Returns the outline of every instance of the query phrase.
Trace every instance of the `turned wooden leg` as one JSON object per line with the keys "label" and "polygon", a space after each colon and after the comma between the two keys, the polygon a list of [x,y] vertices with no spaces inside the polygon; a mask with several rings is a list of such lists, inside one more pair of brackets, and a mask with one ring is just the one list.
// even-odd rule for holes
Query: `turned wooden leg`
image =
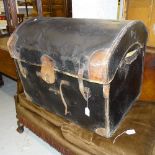
{"label": "turned wooden leg", "polygon": [[17,122],[17,126],[18,124],[17,131],[17,132],[22,133],[24,132],[24,125],[18,121]]}
{"label": "turned wooden leg", "polygon": [[2,74],[0,72],[0,86],[3,86],[4,84],[3,77],[2,79]]}

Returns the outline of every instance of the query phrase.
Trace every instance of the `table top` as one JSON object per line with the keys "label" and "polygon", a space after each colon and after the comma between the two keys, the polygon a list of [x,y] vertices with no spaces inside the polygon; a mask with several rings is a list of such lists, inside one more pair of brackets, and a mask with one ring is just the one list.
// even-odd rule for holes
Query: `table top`
{"label": "table top", "polygon": [[7,44],[7,42],[9,37],[8,36],[6,37],[0,37],[0,49],[2,49],[8,51]]}
{"label": "table top", "polygon": [[5,20],[0,20],[0,29],[6,29],[7,21]]}

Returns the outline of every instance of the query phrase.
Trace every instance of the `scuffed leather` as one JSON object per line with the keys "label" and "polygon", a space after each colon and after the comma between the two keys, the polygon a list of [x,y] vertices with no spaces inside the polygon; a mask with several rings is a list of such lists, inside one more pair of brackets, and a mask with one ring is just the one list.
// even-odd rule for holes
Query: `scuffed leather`
{"label": "scuffed leather", "polygon": [[[110,83],[113,79],[123,58],[130,48],[136,45],[142,48],[145,46],[147,39],[147,31],[145,25],[140,21],[132,21],[126,20],[118,21],[95,19],[83,19],[61,18],[53,18],[37,17],[28,20],[22,23],[11,36],[8,42],[9,51],[12,57],[21,61],[38,66],[42,65],[40,60],[43,55],[47,55],[54,61],[55,65],[55,70],[60,71],[64,73],[74,77],[78,77],[78,72],[81,67],[84,72],[83,77],[84,79],[104,84]],[[95,66],[97,67],[94,69],[100,70],[102,67],[102,76],[95,73],[91,69]],[[94,61],[90,59],[95,57],[94,55],[101,52],[101,60],[98,59]],[[91,72],[89,74],[89,67]],[[95,74],[96,78],[93,74]]]}

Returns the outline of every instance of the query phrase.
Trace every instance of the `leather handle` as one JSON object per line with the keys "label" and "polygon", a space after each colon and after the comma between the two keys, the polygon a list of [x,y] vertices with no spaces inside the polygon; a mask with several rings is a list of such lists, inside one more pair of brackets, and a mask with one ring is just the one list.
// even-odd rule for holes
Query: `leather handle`
{"label": "leather handle", "polygon": [[68,107],[63,94],[62,87],[64,85],[69,86],[70,85],[68,81],[62,80],[61,79],[60,85],[60,89],[59,87],[61,99],[64,105],[65,109],[65,115],[66,115],[71,112],[68,111]]}
{"label": "leather handle", "polygon": [[139,54],[139,48],[128,52],[125,57],[124,59],[126,64],[130,64],[136,60]]}

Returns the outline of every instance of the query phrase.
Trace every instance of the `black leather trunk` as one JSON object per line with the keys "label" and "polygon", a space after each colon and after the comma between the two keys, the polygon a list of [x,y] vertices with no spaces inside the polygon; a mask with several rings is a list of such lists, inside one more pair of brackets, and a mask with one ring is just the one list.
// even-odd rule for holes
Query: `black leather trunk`
{"label": "black leather trunk", "polygon": [[147,37],[147,32],[143,23],[139,21],[113,21],[103,20],[81,19],[53,18],[49,18],[37,17],[29,20],[20,25],[10,38],[8,44],[11,56],[15,59],[19,74],[24,87],[25,93],[28,99],[47,110],[55,113],[86,128],[94,131],[102,136],[110,137],[128,110],[140,94],[140,88],[142,80],[143,66],[145,48]]}

